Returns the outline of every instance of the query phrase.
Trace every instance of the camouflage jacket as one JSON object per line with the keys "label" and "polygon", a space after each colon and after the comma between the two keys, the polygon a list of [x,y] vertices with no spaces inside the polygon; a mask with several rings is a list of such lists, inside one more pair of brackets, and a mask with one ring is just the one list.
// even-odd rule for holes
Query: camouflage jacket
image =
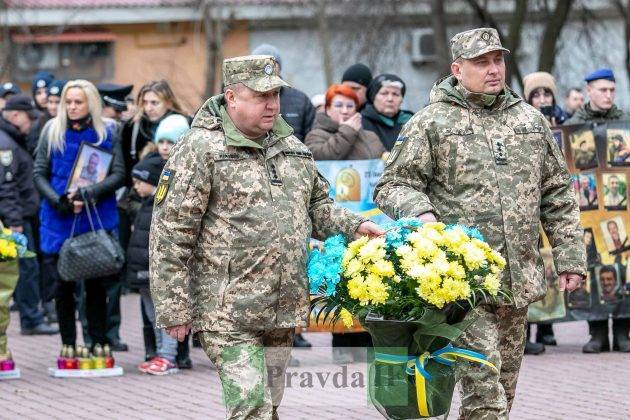
{"label": "camouflage jacket", "polygon": [[219,331],[264,330],[306,325],[309,308],[309,298],[306,273],[307,246],[311,236],[321,239],[341,232],[349,238],[364,219],[336,206],[328,196],[328,183],[318,174],[311,152],[292,133],[291,128],[279,116],[269,136],[260,144],[245,137],[236,128],[222,105],[223,95],[208,100],[198,112],[189,131],[176,144],[161,176],[157,191],[150,237],[150,271],[152,296],[154,300],[158,327],[181,325],[193,321],[193,331]]}
{"label": "camouflage jacket", "polygon": [[565,125],[586,123],[591,122],[602,122],[614,120],[630,120],[630,114],[626,113],[615,105],[613,105],[608,111],[596,111],[591,109],[589,101],[575,112],[573,116],[564,123]]}
{"label": "camouflage jacket", "polygon": [[375,200],[381,209],[391,217],[415,216],[432,211],[443,222],[478,226],[489,244],[506,258],[508,265],[502,275],[502,285],[513,292],[515,305],[520,308],[544,296],[546,288],[542,261],[538,250],[540,221],[552,246],[554,259],[558,272],[586,273],[586,260],[579,218],[579,210],[571,188],[566,164],[542,114],[524,102],[507,88],[489,108],[482,105],[478,94],[473,94],[458,86],[455,77],[449,77],[434,86],[429,105],[414,116],[403,129],[374,193]]}

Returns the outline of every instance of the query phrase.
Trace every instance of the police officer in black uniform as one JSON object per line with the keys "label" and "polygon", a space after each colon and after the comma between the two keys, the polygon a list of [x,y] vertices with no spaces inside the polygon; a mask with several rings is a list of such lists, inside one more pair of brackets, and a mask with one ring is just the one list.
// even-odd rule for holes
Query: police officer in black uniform
{"label": "police officer in black uniform", "polygon": [[[39,196],[33,182],[33,159],[26,149],[26,137],[32,128],[37,112],[31,98],[19,94],[8,98],[0,120],[0,217],[5,227],[24,234],[28,240],[28,249],[36,251],[33,230],[39,207]],[[25,258],[19,260],[19,279],[14,294],[14,298],[20,314],[21,334],[26,335],[56,334],[58,329],[45,323],[43,314],[39,307],[40,299],[39,266],[37,258]]]}

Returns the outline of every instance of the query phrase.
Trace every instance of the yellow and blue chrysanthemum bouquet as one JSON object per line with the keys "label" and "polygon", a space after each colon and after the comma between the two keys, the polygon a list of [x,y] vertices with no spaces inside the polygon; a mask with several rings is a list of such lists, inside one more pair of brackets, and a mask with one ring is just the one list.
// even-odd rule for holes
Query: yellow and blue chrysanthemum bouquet
{"label": "yellow and blue chrysanthemum bouquet", "polygon": [[443,223],[423,223],[416,219],[406,218],[387,224],[385,236],[371,239],[365,237],[346,244],[341,234],[327,239],[322,248],[311,251],[307,269],[312,297],[312,310],[322,322],[342,320],[347,327],[351,326],[356,316],[370,334],[374,344],[370,370],[370,396],[377,409],[390,418],[415,418],[441,415],[449,410],[454,384],[454,363],[460,361],[475,362],[494,368],[482,354],[455,347],[453,343],[472,322],[466,314],[478,304],[510,299],[509,294],[500,287],[499,275],[506,265],[504,258],[487,244],[478,229],[459,225],[447,225]]}
{"label": "yellow and blue chrysanthemum bouquet", "polygon": [[19,258],[28,258],[33,257],[36,255],[27,249],[27,240],[26,236],[20,233],[11,231],[10,229],[4,228],[0,228],[0,262],[13,261]]}
{"label": "yellow and blue chrysanthemum bouquet", "polygon": [[36,255],[27,249],[27,239],[22,233],[13,232],[9,229],[5,228],[0,221],[0,362],[8,357],[7,340],[5,333],[9,323],[9,313],[8,304],[18,280],[19,275],[18,258],[31,258]]}

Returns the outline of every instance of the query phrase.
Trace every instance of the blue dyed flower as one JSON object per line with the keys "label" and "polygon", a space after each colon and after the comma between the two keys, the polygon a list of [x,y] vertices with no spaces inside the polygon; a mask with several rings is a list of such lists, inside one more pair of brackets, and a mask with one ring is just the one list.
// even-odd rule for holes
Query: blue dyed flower
{"label": "blue dyed flower", "polygon": [[307,273],[309,280],[309,288],[311,294],[318,294],[323,293],[327,296],[331,296],[336,294],[336,285],[340,282],[342,269],[341,265],[344,254],[346,250],[345,240],[342,235],[337,235],[327,239],[323,245],[323,251],[316,249],[310,253],[307,268]]}

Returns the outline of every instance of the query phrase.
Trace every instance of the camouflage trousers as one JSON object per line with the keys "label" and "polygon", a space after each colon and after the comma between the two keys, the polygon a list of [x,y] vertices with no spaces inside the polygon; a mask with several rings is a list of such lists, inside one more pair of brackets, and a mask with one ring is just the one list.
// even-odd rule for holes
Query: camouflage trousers
{"label": "camouflage trousers", "polygon": [[285,371],[289,360],[293,343],[294,328],[263,331],[217,332],[205,331],[199,333],[199,338],[204,350],[218,371],[223,391],[223,401],[226,408],[226,419],[278,419],[276,410],[280,403],[284,392]]}
{"label": "camouflage trousers", "polygon": [[5,358],[8,354],[6,331],[9,325],[10,320],[9,303],[11,297],[13,293],[19,277],[18,261],[11,261],[9,262],[1,262],[0,265],[0,359]]}
{"label": "camouflage trousers", "polygon": [[519,308],[512,306],[495,307],[488,305],[481,305],[471,312],[468,316],[478,317],[456,342],[457,346],[483,353],[497,367],[498,372],[483,366],[476,366],[463,363],[457,373],[460,380],[462,404],[459,419],[489,420],[494,419],[508,419],[510,410],[515,396],[516,385],[523,356],[526,336],[527,307]]}

